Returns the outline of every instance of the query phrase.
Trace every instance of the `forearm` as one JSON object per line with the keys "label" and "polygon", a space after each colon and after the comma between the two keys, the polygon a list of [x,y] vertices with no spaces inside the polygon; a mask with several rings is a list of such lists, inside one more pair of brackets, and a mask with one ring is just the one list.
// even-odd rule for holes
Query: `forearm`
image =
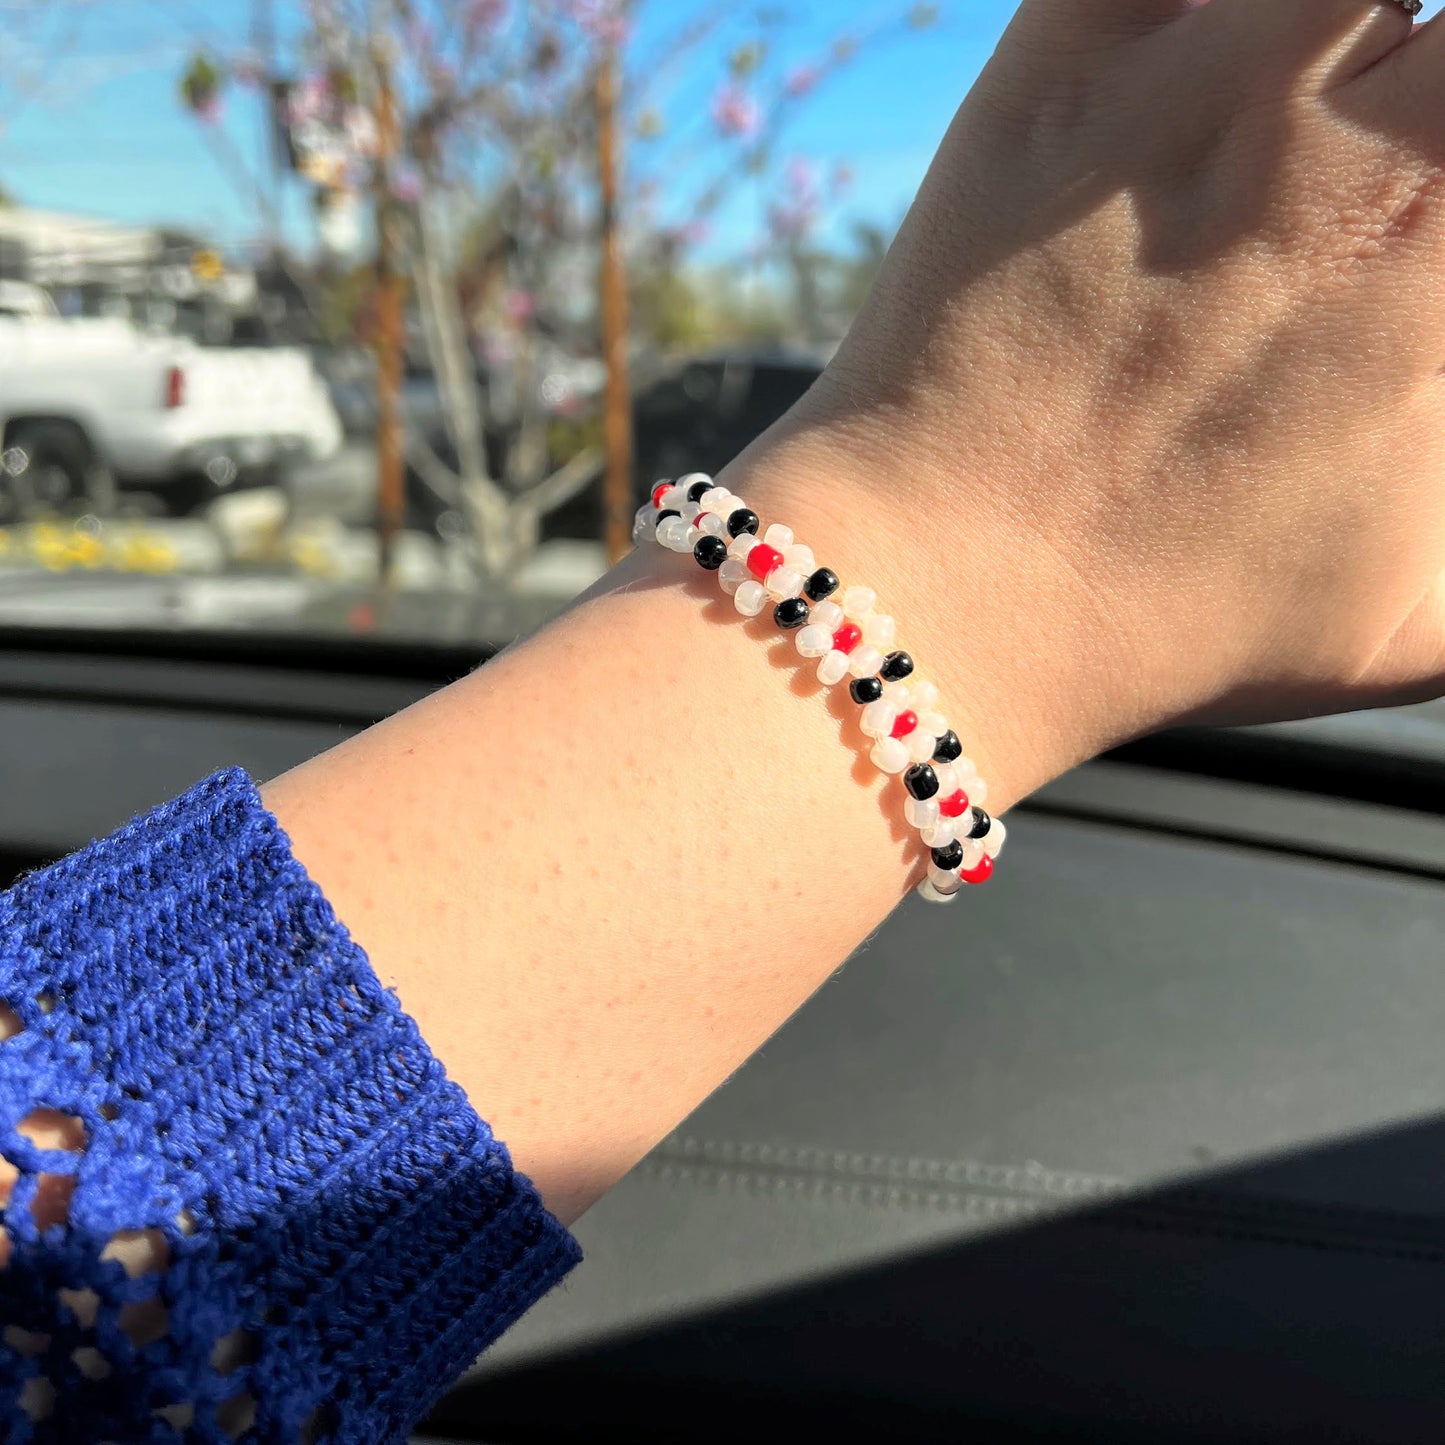
{"label": "forearm", "polygon": [[[749,1055],[882,920],[920,873],[920,845],[901,817],[901,787],[869,764],[846,689],[824,689],[767,616],[744,625],[714,579],[688,560],[651,548],[628,559],[562,618],[451,688],[279,779],[265,791],[303,860],[437,1053],[561,1218],[574,1218]],[[848,581],[876,584],[927,673],[929,619],[888,595],[917,571],[907,543],[842,504],[851,493],[812,444],[757,453],[728,480],[752,501],[790,506],[763,519],[784,520]],[[960,696],[950,715],[994,787],[989,806],[998,812],[1037,779]],[[948,709],[960,679],[934,672]]]}

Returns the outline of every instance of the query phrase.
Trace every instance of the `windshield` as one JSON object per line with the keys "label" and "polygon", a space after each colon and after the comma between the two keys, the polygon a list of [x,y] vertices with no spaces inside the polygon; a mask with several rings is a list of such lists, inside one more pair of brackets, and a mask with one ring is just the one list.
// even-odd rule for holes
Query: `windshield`
{"label": "windshield", "polygon": [[[1008,22],[1013,6],[968,0],[862,0],[734,6],[691,0],[0,0],[0,629],[64,628],[84,632],[402,642],[468,649],[498,647],[559,609],[628,548],[631,516],[659,477],[720,469],[809,388],[861,304],[942,134]],[[1394,713],[1367,730],[1405,750],[1421,744]],[[1433,749],[1445,706],[1416,710]]]}
{"label": "windshield", "polygon": [[1006,23],[1008,9],[965,1],[723,7],[706,0],[220,0],[49,0],[0,6],[0,626],[225,630],[500,644],[562,605],[630,545],[631,516],[658,477],[721,467],[808,388],[855,314],[952,112]]}

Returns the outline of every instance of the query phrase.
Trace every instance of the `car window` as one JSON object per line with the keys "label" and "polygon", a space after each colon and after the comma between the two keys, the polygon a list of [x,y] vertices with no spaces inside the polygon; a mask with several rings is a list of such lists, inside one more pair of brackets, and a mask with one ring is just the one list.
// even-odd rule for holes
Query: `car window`
{"label": "car window", "polygon": [[[849,325],[956,104],[1008,18],[965,0],[725,8],[704,0],[222,0],[211,6],[131,0],[50,0],[6,8],[0,42],[0,575],[0,624],[388,636],[400,623],[418,640],[500,642],[589,583],[627,543],[631,512],[661,474],[721,467],[806,391]],[[554,495],[536,535],[482,545],[486,498],[520,508],[543,485]],[[600,295],[612,283],[627,296],[626,347],[607,352]],[[601,419],[610,384],[632,424],[610,444]],[[401,439],[399,476],[386,476],[381,434],[394,425]],[[610,213],[600,203],[606,154],[619,200]],[[616,237],[617,273],[603,274],[607,228]],[[629,485],[605,491],[608,463]]]}
{"label": "car window", "polygon": [[[1008,21],[1012,6],[901,0],[725,7],[708,0],[91,0],[5,5],[0,38],[0,626],[288,635],[498,645],[560,607],[627,547],[631,512],[659,477],[722,467],[812,385],[862,302],[937,142]],[[1329,724],[1382,747],[1437,749],[1440,713],[1425,708],[1388,722]],[[480,529],[542,487],[551,497],[539,527],[485,538]],[[601,296],[610,283],[626,298],[626,345],[607,348]],[[629,426],[603,428],[609,386]],[[382,463],[387,427],[400,438],[394,475]],[[618,202],[600,203],[608,163]],[[602,266],[610,227],[616,272]]]}

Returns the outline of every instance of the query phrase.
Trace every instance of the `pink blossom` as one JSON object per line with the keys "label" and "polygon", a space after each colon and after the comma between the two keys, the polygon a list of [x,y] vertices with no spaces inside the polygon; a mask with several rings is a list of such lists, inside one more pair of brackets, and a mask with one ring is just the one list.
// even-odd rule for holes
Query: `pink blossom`
{"label": "pink blossom", "polygon": [[784,168],[789,193],[784,198],[771,204],[768,210],[769,231],[775,240],[785,243],[800,241],[809,234],[817,222],[822,207],[815,165],[805,157],[792,157]]}
{"label": "pink blossom", "polygon": [[235,59],[231,67],[232,74],[237,84],[250,88],[259,85],[264,78],[265,70],[260,58],[250,53],[244,53]]}
{"label": "pink blossom", "polygon": [[214,124],[220,120],[223,110],[223,102],[219,92],[212,92],[197,100],[193,108],[195,116],[202,122],[208,124]]}
{"label": "pink blossom", "polygon": [[287,119],[292,126],[319,117],[328,107],[330,95],[330,84],[327,76],[310,76],[291,88],[287,102]]}
{"label": "pink blossom", "polygon": [[788,95],[795,98],[801,98],[813,90],[821,78],[821,69],[816,65],[809,64],[795,66],[786,75],[785,88]]}
{"label": "pink blossom", "polygon": [[787,179],[795,197],[814,196],[817,190],[816,168],[812,162],[805,157],[795,156],[788,160],[786,168]]}
{"label": "pink blossom", "polygon": [[465,23],[470,27],[476,29],[489,29],[501,26],[507,18],[508,0],[470,0],[464,13]]}
{"label": "pink blossom", "polygon": [[564,0],[563,10],[576,25],[595,39],[604,43],[621,44],[627,38],[628,24],[624,0]]}
{"label": "pink blossom", "polygon": [[761,126],[761,112],[756,100],[743,88],[731,82],[722,85],[713,98],[712,115],[719,131],[725,136],[748,137],[754,135]]}
{"label": "pink blossom", "polygon": [[664,247],[676,249],[685,246],[693,246],[705,244],[712,234],[713,229],[710,222],[702,218],[696,218],[689,222],[663,228],[658,234],[658,239]]}
{"label": "pink blossom", "polygon": [[390,181],[390,192],[394,199],[404,204],[414,204],[421,199],[423,188],[422,176],[414,168],[407,166],[397,168]]}
{"label": "pink blossom", "polygon": [[503,314],[513,323],[521,323],[536,315],[537,305],[535,294],[525,289],[515,288],[506,292],[502,299]]}

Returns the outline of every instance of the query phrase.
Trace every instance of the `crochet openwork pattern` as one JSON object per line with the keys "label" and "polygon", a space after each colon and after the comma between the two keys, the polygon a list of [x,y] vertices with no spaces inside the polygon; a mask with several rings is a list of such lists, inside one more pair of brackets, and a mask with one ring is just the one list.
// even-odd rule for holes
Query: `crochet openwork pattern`
{"label": "crochet openwork pattern", "polygon": [[0,896],[0,1140],[0,1434],[6,1442],[397,1441],[479,1351],[572,1266],[578,1251],[436,1060],[302,870],[245,773],[226,772]]}

